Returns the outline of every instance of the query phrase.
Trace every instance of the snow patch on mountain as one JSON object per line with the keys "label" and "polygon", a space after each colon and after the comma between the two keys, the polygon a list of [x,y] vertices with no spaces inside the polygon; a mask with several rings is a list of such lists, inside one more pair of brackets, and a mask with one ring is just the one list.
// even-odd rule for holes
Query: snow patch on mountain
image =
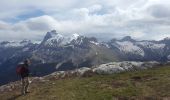
{"label": "snow patch on mountain", "polygon": [[80,35],[76,33],[74,34],[70,37],[69,36],[69,41],[76,40],[77,40]]}
{"label": "snow patch on mountain", "polygon": [[91,41],[89,42],[96,45],[100,45],[100,43],[93,41]]}
{"label": "snow patch on mountain", "polygon": [[7,42],[1,46],[8,47],[15,47],[24,46],[22,45],[18,42],[9,42],[7,43]]}
{"label": "snow patch on mountain", "polygon": [[142,56],[146,55],[145,54],[142,48],[139,47],[133,44],[133,43],[129,41],[125,41],[119,42],[121,41],[116,41],[116,43],[112,44],[116,47],[121,51],[126,53],[127,55],[129,53],[138,55]]}
{"label": "snow patch on mountain", "polygon": [[143,42],[137,42],[136,44],[146,48],[155,49],[165,49],[163,48],[167,45],[161,43],[157,44],[159,43],[148,42],[150,41],[145,41]]}
{"label": "snow patch on mountain", "polygon": [[80,35],[76,33],[74,34],[73,34],[69,37],[65,37],[63,41],[62,40],[62,45],[70,44],[71,42],[75,40],[76,41],[80,36]]}
{"label": "snow patch on mountain", "polygon": [[0,43],[0,47],[6,47],[4,48],[15,47],[23,47],[31,43],[33,43],[29,40],[24,40],[19,42],[15,41],[5,41]]}
{"label": "snow patch on mountain", "polygon": [[29,48],[27,46],[25,49],[24,47],[22,51],[24,52],[29,51]]}
{"label": "snow patch on mountain", "polygon": [[64,38],[61,34],[57,34],[55,35],[54,35],[45,42],[45,45],[47,45],[60,44],[64,39]]}

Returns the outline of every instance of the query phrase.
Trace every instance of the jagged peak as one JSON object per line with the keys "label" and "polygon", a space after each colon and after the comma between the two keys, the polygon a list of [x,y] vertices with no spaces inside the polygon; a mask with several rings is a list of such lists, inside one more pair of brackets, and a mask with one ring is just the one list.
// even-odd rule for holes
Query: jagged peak
{"label": "jagged peak", "polygon": [[134,40],[130,37],[132,36],[126,36],[121,39],[121,40],[125,41],[129,41]]}
{"label": "jagged peak", "polygon": [[80,37],[81,36],[77,33],[76,33],[72,34],[72,35],[69,39],[70,43],[72,40],[77,40],[79,36]]}
{"label": "jagged peak", "polygon": [[56,30],[53,30],[50,32],[55,33],[56,33]]}
{"label": "jagged peak", "polygon": [[167,37],[163,39],[158,42],[169,43],[170,39],[170,37]]}
{"label": "jagged peak", "polygon": [[58,33],[57,34],[56,30],[51,30],[53,31],[47,32],[46,36],[51,38],[52,37],[56,36]]}
{"label": "jagged peak", "polygon": [[170,40],[170,37],[167,37],[162,40]]}
{"label": "jagged peak", "polygon": [[79,37],[80,35],[77,33],[75,33],[71,36],[75,37]]}
{"label": "jagged peak", "polygon": [[133,40],[131,36],[126,36],[122,38],[121,41],[135,41],[134,38]]}
{"label": "jagged peak", "polygon": [[52,31],[46,33],[45,38],[44,36],[43,42],[47,41],[48,39],[55,38],[59,38],[64,37],[62,35],[56,32],[56,30],[52,30]]}
{"label": "jagged peak", "polygon": [[112,39],[108,42],[114,42],[118,40],[115,38]]}

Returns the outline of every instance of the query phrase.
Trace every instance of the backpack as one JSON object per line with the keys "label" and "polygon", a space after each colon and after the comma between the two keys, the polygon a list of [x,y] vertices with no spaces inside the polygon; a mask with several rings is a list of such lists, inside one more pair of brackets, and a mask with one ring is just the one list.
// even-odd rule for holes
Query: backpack
{"label": "backpack", "polygon": [[19,64],[21,65],[17,65],[16,69],[16,73],[19,75],[23,74],[24,73],[26,69],[23,64]]}

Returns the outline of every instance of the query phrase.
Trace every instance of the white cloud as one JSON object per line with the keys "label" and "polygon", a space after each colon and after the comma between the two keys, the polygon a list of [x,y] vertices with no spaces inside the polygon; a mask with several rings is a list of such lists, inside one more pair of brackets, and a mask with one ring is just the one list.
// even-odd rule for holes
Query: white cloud
{"label": "white cloud", "polygon": [[[1,13],[0,18],[0,40],[21,39],[27,38],[30,39],[42,39],[46,32],[55,29],[59,32],[64,34],[69,35],[73,33],[79,33],[90,36],[96,36],[103,39],[114,37],[122,37],[126,35],[130,35],[133,37],[141,39],[159,39],[163,37],[170,36],[170,22],[169,18],[170,14],[169,8],[170,9],[168,0],[114,0],[116,1],[110,0],[69,0],[65,1],[61,0],[31,0],[27,1],[11,0],[6,0],[4,1],[0,1],[0,9]],[[35,17],[30,12],[37,10],[37,9],[45,14]],[[29,15],[32,16],[25,19],[23,18],[18,18],[18,16],[25,14]]]}
{"label": "white cloud", "polygon": [[9,24],[2,21],[0,21],[0,30],[10,29],[11,26]]}
{"label": "white cloud", "polygon": [[94,5],[88,8],[91,13],[94,13],[100,11],[102,8],[102,6],[98,4],[97,4],[95,5]]}

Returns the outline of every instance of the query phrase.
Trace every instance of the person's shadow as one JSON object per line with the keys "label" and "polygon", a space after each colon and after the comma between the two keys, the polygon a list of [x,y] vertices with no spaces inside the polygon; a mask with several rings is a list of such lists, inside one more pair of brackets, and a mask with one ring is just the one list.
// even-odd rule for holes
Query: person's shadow
{"label": "person's shadow", "polygon": [[17,95],[16,95],[6,100],[15,100],[21,96],[23,95],[19,94]]}

